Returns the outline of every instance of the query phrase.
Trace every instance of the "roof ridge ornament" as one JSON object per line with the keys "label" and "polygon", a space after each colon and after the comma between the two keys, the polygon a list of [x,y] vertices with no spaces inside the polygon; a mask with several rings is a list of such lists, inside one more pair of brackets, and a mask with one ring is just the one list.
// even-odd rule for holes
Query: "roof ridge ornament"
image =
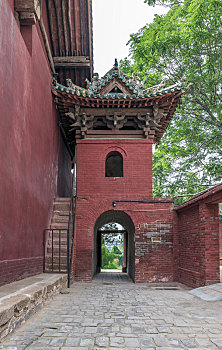
{"label": "roof ridge ornament", "polygon": [[72,80],[67,79],[67,87],[58,83],[54,80],[52,87],[53,94],[56,95],[55,102],[60,112],[64,129],[69,139],[70,147],[74,147],[73,138],[115,137],[128,138],[153,138],[155,143],[158,143],[171,119],[180,101],[181,95],[188,90],[182,82],[167,87],[164,80],[158,85],[148,88],[145,87],[144,83],[136,73],[128,77],[119,70],[117,61],[115,59],[115,66],[103,77],[99,79],[98,74],[94,74],[91,84],[87,78],[88,89],[73,84]]}
{"label": "roof ridge ornament", "polygon": [[120,70],[117,58],[116,57],[113,68],[108,71],[101,79],[98,73],[94,73],[91,83],[86,77],[86,88],[81,87],[74,84],[70,79],[66,79],[67,83],[67,87],[57,83],[57,80],[52,83],[54,90],[59,90],[71,93],[73,95],[84,97],[104,99],[108,100],[111,99],[115,100],[116,99],[120,100],[121,99],[145,99],[149,97],[153,98],[175,92],[181,93],[180,92],[184,93],[190,88],[185,86],[183,78],[182,81],[170,86],[167,86],[167,77],[163,77],[160,83],[156,85],[152,86],[148,88],[144,85],[148,82],[146,80],[143,82],[137,73],[133,73],[131,77],[129,77]]}
{"label": "roof ridge ornament", "polygon": [[113,69],[116,71],[118,71],[119,70],[118,65],[118,61],[116,57],[115,60],[115,61]]}

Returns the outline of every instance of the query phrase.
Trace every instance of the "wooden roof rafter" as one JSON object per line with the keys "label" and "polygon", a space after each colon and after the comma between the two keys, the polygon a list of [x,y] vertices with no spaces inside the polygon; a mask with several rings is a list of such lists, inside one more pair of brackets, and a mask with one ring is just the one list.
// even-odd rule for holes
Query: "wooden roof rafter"
{"label": "wooden roof rafter", "polygon": [[92,0],[46,0],[47,10],[47,14],[49,26],[49,34],[51,43],[53,62],[60,81],[63,85],[68,77],[72,79],[77,84],[81,86],[85,86],[85,79],[91,79],[92,77],[93,66],[92,33]]}

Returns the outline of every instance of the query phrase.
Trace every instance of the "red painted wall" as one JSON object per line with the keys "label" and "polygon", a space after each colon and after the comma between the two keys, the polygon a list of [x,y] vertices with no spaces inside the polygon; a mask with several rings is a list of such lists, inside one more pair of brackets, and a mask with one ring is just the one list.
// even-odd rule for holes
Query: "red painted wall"
{"label": "red painted wall", "polygon": [[178,278],[180,282],[193,287],[197,287],[209,284],[220,282],[219,267],[219,229],[218,206],[217,204],[205,204],[205,202],[200,200],[195,203],[195,205],[189,205],[178,211],[178,224],[179,246],[179,259]]}
{"label": "red painted wall", "polygon": [[[135,282],[161,282],[178,281],[193,287],[219,282],[219,229],[218,204],[211,204],[218,202],[222,195],[220,187],[178,208],[173,208],[173,200],[157,198],[152,198],[152,140],[79,140],[77,144],[77,206],[76,227],[73,274],[75,280],[90,281],[96,270],[96,259],[95,224],[100,216],[112,211],[119,211],[128,215],[134,224],[134,231],[131,237],[131,249],[135,250],[132,274]],[[105,178],[105,160],[110,151],[119,151],[123,157],[123,178]],[[136,203],[129,200],[141,200],[154,201],[149,203]],[[113,207],[113,200],[128,200],[129,202],[116,202],[116,207]],[[159,242],[154,242],[152,238],[160,238]],[[124,226],[124,220],[119,222]]]}
{"label": "red painted wall", "polygon": [[222,264],[222,217],[220,214],[219,219],[219,240],[220,252],[221,266]]}
{"label": "red painted wall", "polygon": [[13,11],[14,9],[14,0],[7,0],[9,5],[10,6]]}
{"label": "red painted wall", "polygon": [[[1,132],[0,145],[0,172],[1,176],[0,199],[0,284],[6,283],[42,271],[42,235],[43,229],[48,227],[50,221],[53,198],[58,194],[67,195],[70,190],[69,186],[70,166],[69,157],[61,139],[58,124],[58,117],[54,105],[50,87],[51,81],[51,73],[43,47],[39,29],[35,26],[28,26],[25,31],[30,40],[28,47],[15,20],[12,9],[7,1],[0,1],[0,45],[1,49],[0,56],[0,128]],[[60,167],[61,158],[65,159],[66,166],[61,174]],[[66,180],[61,181],[61,176]]]}
{"label": "red painted wall", "polygon": [[[114,210],[119,210],[129,215],[133,222],[135,227],[134,241],[135,251],[135,282],[168,282],[174,280],[173,261],[173,207],[172,202],[166,203],[159,203],[158,199],[153,203],[141,204],[143,203],[117,203],[117,207],[113,208],[111,198],[101,198],[97,200],[94,198],[78,197],[77,206],[74,259],[75,265],[73,268],[74,279],[78,281],[91,281],[95,268],[93,260],[94,238],[94,226],[96,221],[100,215],[107,211]],[[161,242],[152,242],[152,237],[156,237],[161,238]],[[125,222],[120,222],[123,226]]]}
{"label": "red painted wall", "polygon": [[[135,264],[132,268],[135,282],[167,282],[173,280],[173,207],[171,199],[163,203],[157,198],[154,203],[118,203],[114,209],[112,200],[152,200],[152,140],[125,140],[79,140],[77,144],[77,209],[73,274],[75,280],[90,281],[95,271],[94,250],[96,245],[94,241],[94,225],[101,214],[113,210],[124,212],[132,219],[135,229],[130,239],[131,249],[135,249]],[[108,154],[113,151],[121,152],[123,159],[123,178],[105,177],[105,160]],[[152,237],[161,237],[161,242],[152,242]],[[123,227],[125,222],[119,222]]]}
{"label": "red painted wall", "polygon": [[[160,203],[157,198],[154,204],[147,204],[142,206],[138,204],[136,209],[141,211],[140,213],[134,212],[134,221],[136,222],[135,243],[135,261],[136,265],[135,280],[139,282],[166,282],[173,281],[174,277],[173,264],[173,203],[169,199],[169,203]],[[160,241],[152,241],[153,237],[155,239],[160,239]],[[138,223],[138,218],[140,216],[140,220]]]}
{"label": "red painted wall", "polygon": [[[77,192],[78,196],[101,197],[111,196],[114,199],[141,199],[149,197],[152,197],[152,140],[134,140],[127,140],[79,140],[77,146]],[[105,161],[108,154],[113,151],[118,151],[123,156],[123,173],[124,177],[115,178],[105,177]]]}
{"label": "red painted wall", "polygon": [[199,205],[189,207],[182,211],[178,213],[179,229],[179,280],[184,283],[190,285],[197,286],[201,285],[201,282],[204,278],[203,273],[204,275],[203,263],[204,265],[204,247],[201,243],[202,236],[200,236],[199,219]]}

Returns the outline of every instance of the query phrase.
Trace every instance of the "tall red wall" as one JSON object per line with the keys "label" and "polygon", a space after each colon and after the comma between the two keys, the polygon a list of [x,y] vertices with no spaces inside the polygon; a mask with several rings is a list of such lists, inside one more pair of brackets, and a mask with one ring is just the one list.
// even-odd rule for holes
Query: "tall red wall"
{"label": "tall red wall", "polygon": [[[49,226],[53,199],[58,193],[63,196],[68,195],[70,188],[70,165],[69,156],[63,144],[58,126],[58,117],[54,105],[50,87],[51,81],[51,74],[38,25],[30,26],[20,30],[15,20],[11,1],[0,1],[0,98],[0,128],[1,132],[0,145],[0,172],[1,176],[0,197],[0,285],[42,271],[42,231]],[[66,165],[61,175],[60,167],[61,158]]]}
{"label": "tall red wall", "polygon": [[[172,200],[152,199],[152,140],[129,140],[79,140],[77,144],[77,202],[76,225],[73,272],[75,280],[90,281],[95,271],[95,249],[96,245],[94,228],[97,220],[100,216],[109,211],[119,211],[128,215],[133,222],[134,230],[129,238],[131,251],[135,249],[135,262],[129,261],[131,265],[131,273],[136,282],[165,282],[173,280],[173,207]],[[108,154],[113,151],[119,151],[123,157],[123,177],[116,178],[110,177],[105,177],[105,160]],[[117,202],[116,207],[113,207],[113,200],[128,200],[128,202]],[[146,200],[150,203],[143,203],[129,202],[133,200]],[[161,238],[161,242],[153,242],[152,237]],[[124,220],[119,223],[124,226]],[[132,253],[129,260],[133,260]]]}

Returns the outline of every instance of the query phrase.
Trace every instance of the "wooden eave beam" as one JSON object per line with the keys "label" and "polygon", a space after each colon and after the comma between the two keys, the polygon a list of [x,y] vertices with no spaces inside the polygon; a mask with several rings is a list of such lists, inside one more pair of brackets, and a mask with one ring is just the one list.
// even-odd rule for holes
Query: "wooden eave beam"
{"label": "wooden eave beam", "polygon": [[96,116],[113,115],[114,113],[125,114],[128,116],[135,116],[139,113],[144,115],[145,114],[149,111],[150,113],[152,110],[152,109],[148,107],[149,108],[134,108],[130,109],[126,108],[97,108],[99,109],[91,108],[84,108],[80,107],[81,109],[81,113],[85,113],[90,115],[93,114]]}
{"label": "wooden eave beam", "polygon": [[88,63],[54,63],[54,64],[56,68],[60,67],[65,68],[71,68],[86,67],[86,68],[90,67],[90,62]]}
{"label": "wooden eave beam", "polygon": [[82,67],[90,67],[90,61],[89,57],[85,56],[69,56],[63,57],[53,57],[53,59],[55,67],[71,68]]}
{"label": "wooden eave beam", "polygon": [[15,11],[19,13],[19,18],[21,26],[22,25],[34,25],[38,19],[39,20],[40,20],[41,12],[40,0],[25,0],[27,1],[21,0],[14,0],[14,5]]}

